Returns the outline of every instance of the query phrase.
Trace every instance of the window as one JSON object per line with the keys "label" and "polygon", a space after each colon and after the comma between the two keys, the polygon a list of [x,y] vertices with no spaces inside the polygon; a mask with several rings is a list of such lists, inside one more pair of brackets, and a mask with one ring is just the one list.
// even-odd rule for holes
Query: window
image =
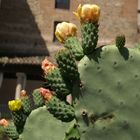
{"label": "window", "polygon": [[57,42],[58,41],[55,35],[55,32],[57,24],[63,22],[61,21],[55,21],[54,24],[54,31],[53,38],[53,42]]}
{"label": "window", "polygon": [[55,8],[64,9],[70,9],[70,0],[55,0]]}

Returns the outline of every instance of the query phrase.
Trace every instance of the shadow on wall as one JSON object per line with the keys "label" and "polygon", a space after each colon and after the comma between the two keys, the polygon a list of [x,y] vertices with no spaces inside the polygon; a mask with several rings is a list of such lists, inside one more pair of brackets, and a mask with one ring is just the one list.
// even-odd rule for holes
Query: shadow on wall
{"label": "shadow on wall", "polygon": [[0,12],[0,56],[32,56],[39,55],[37,56],[45,55],[49,55],[49,53],[44,40],[41,35],[41,33],[35,20],[35,18],[31,11],[29,6],[26,0],[3,0],[1,1]]}

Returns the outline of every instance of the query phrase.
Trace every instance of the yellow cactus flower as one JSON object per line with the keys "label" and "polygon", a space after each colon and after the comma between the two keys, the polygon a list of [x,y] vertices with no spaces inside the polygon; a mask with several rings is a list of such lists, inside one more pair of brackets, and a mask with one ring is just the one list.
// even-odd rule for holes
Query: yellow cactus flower
{"label": "yellow cactus flower", "polygon": [[64,42],[67,38],[71,36],[75,36],[77,33],[77,29],[76,25],[72,23],[63,22],[58,24],[57,23],[55,34],[58,40],[62,43],[64,43]]}
{"label": "yellow cactus flower", "polygon": [[19,99],[15,100],[13,100],[8,102],[9,109],[12,111],[17,111],[21,109],[22,105],[21,100]]}
{"label": "yellow cactus flower", "polygon": [[82,22],[80,23],[88,22],[97,23],[99,19],[100,13],[100,7],[94,4],[84,4],[82,7],[81,3],[78,7],[76,12],[73,13],[78,17],[78,19]]}

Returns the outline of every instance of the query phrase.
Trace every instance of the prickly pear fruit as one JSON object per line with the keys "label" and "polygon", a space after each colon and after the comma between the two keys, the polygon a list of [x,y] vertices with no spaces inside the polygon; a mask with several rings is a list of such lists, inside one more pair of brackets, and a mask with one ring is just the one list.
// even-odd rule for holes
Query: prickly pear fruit
{"label": "prickly pear fruit", "polygon": [[55,68],[55,69],[49,72],[46,77],[45,77],[49,85],[50,87],[51,85],[52,90],[55,91],[55,92],[57,96],[58,97],[62,99],[65,99],[66,96],[71,93],[71,89],[72,90],[70,85],[68,84],[71,84],[67,81],[68,80],[64,78],[61,73],[59,69],[57,68]]}
{"label": "prickly pear fruit", "polygon": [[64,47],[70,50],[76,60],[79,61],[84,55],[83,50],[81,44],[76,37],[69,37],[65,42]]}
{"label": "prickly pear fruit", "polygon": [[36,107],[40,107],[44,105],[45,103],[45,102],[42,95],[41,94],[40,90],[39,89],[35,89],[32,94],[34,103]]}
{"label": "prickly pear fruit", "polygon": [[79,79],[79,75],[76,63],[74,58],[71,52],[67,49],[63,49],[59,51],[56,56],[56,60],[59,66],[60,70],[63,75],[63,76],[67,78],[71,81],[71,80],[74,81],[78,79]]}
{"label": "prickly pear fruit", "polygon": [[22,90],[21,93],[21,98],[20,96],[21,99],[22,107],[24,114],[26,114],[28,116],[32,110],[30,99],[26,92],[27,91]]}
{"label": "prickly pear fruit", "polygon": [[71,105],[67,104],[65,103],[67,102],[62,101],[61,102],[58,98],[54,97],[46,104],[48,110],[52,115],[53,113],[53,116],[60,120],[64,122],[69,122],[73,120],[75,116],[74,109]]}
{"label": "prickly pear fruit", "polygon": [[98,39],[98,26],[99,26],[98,24],[94,24],[90,23],[86,22],[88,23],[84,23],[81,25],[82,39],[82,45],[84,53],[85,54],[87,55],[88,54],[92,53],[95,49],[97,45]]}
{"label": "prickly pear fruit", "polygon": [[4,132],[5,130],[5,132],[8,136],[10,138],[14,140],[15,140],[19,139],[19,135],[13,122],[9,123],[7,127],[6,126]]}

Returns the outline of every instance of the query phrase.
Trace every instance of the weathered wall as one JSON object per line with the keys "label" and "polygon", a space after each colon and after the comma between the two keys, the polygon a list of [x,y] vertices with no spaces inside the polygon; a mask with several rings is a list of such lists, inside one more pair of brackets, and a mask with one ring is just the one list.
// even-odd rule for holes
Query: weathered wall
{"label": "weathered wall", "polygon": [[[27,55],[28,54],[42,54],[47,52],[45,45],[46,45],[51,55],[59,48],[57,47],[61,44],[53,43],[54,29],[54,21],[67,21],[75,23],[79,28],[80,26],[79,22],[72,12],[76,10],[78,5],[81,3],[93,3],[93,0],[71,0],[70,5],[70,10],[55,9],[55,0],[2,0],[0,11],[0,48],[4,48],[5,53],[11,53],[11,49],[19,54]],[[136,42],[139,38],[137,31],[137,0],[94,0],[94,3],[98,4],[101,8],[100,29],[100,33],[99,44],[104,44],[108,43],[113,42],[116,35],[122,33],[126,35],[128,45]]]}
{"label": "weathered wall", "polygon": [[[124,33],[126,36],[129,44],[130,43],[136,42],[137,38],[137,0],[94,0],[94,3],[99,5],[101,8],[100,28],[100,41],[103,42],[109,42],[113,40],[117,34]],[[71,6],[70,11],[68,10],[55,9],[54,6],[55,1],[53,0],[49,1],[43,0],[41,0],[39,1],[43,17],[46,27],[43,33],[43,34],[46,39],[46,40],[51,41],[53,40],[53,22],[56,21],[67,21],[72,22],[78,25],[79,27],[79,23],[75,16],[72,13],[77,7],[80,3],[93,3],[93,1],[91,0],[71,0]]]}

